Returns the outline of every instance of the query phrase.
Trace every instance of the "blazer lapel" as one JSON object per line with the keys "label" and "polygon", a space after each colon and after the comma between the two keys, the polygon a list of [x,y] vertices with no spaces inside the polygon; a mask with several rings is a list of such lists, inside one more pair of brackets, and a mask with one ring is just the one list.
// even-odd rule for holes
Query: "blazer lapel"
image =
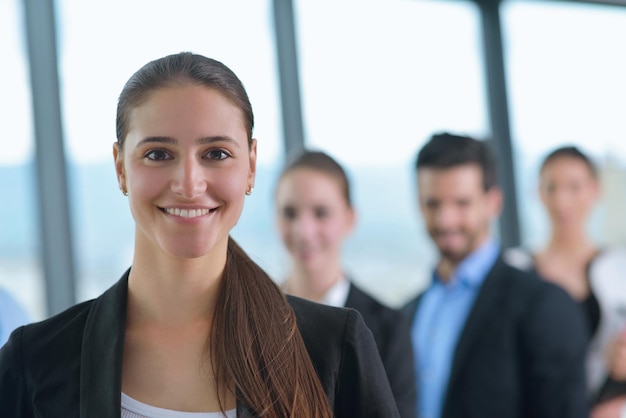
{"label": "blazer lapel", "polygon": [[[488,274],[484,281],[471,309],[465,325],[461,334],[456,348],[448,383],[447,396],[451,393],[451,389],[460,375],[463,366],[475,340],[485,328],[484,326],[486,322],[497,310],[497,306],[504,278],[500,272],[503,265],[502,261],[499,257],[494,266]],[[444,409],[447,402],[447,400],[444,404]]]}
{"label": "blazer lapel", "polygon": [[369,299],[364,297],[363,293],[350,281],[349,284],[349,289],[345,304],[344,306],[354,308],[358,310],[366,310],[370,307],[365,305],[370,301]]}
{"label": "blazer lapel", "polygon": [[[126,319],[126,311],[128,287],[128,270],[118,282],[100,297],[94,301],[87,319],[83,336],[81,361],[80,396],[80,417],[88,418],[101,417],[119,417],[121,413],[121,393],[123,353]],[[237,418],[256,418],[254,412],[241,401],[237,401]]]}
{"label": "blazer lapel", "polygon": [[122,366],[126,316],[126,309],[128,285],[128,270],[119,281],[93,303],[86,321],[83,337],[81,361],[80,396],[80,416],[85,418],[102,417],[119,417],[121,413],[121,394]]}

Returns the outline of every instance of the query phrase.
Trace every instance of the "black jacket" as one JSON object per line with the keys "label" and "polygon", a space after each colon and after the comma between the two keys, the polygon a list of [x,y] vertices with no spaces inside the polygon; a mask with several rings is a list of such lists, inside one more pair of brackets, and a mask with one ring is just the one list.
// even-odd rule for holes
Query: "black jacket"
{"label": "black jacket", "polygon": [[[120,416],[121,404],[122,361],[125,330],[128,277],[127,273],[121,280],[97,299],[79,304],[45,321],[17,329],[0,351],[0,418],[57,417],[111,418]],[[314,366],[337,417],[399,417],[398,412],[373,337],[356,310],[327,307],[293,297],[287,297],[297,316],[298,325]],[[247,406],[238,401],[237,418],[254,417]]]}
{"label": "black jacket", "polygon": [[392,392],[397,403],[401,418],[415,418],[417,403],[415,373],[413,354],[410,336],[410,324],[402,312],[384,305],[368,294],[363,291],[351,282],[349,291],[345,306],[356,310],[361,314],[366,325],[371,331],[377,344],[384,367],[390,382]]}
{"label": "black jacket", "polygon": [[[584,364],[587,336],[586,325],[580,309],[564,290],[537,277],[509,266],[499,258],[482,285],[459,338],[454,354],[441,418],[585,418],[589,416],[585,380]],[[405,306],[405,312],[413,321],[420,300],[420,295]]]}

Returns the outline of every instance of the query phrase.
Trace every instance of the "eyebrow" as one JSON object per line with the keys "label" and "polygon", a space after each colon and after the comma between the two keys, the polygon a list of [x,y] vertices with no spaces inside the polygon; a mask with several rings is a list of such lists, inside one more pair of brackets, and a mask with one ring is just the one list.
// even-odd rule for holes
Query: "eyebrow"
{"label": "eyebrow", "polygon": [[[136,147],[139,147],[145,144],[160,144],[177,145],[179,140],[171,137],[161,136],[154,136],[152,137],[147,137],[139,141]],[[196,141],[198,144],[203,145],[209,144],[217,142],[227,142],[239,147],[239,143],[233,138],[226,136],[217,135],[217,136],[204,137],[200,138]]]}

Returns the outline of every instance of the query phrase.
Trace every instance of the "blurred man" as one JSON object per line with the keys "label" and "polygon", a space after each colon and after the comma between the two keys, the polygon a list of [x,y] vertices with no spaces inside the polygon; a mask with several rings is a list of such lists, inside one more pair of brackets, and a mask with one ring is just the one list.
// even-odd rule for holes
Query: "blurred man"
{"label": "blurred man", "polygon": [[420,418],[530,418],[587,418],[588,411],[583,368],[586,345],[586,331],[581,311],[565,291],[532,275],[510,267],[502,261],[499,243],[491,234],[491,224],[499,215],[502,205],[502,194],[496,183],[495,164],[486,143],[467,137],[439,133],[432,137],[417,155],[416,167],[419,204],[426,227],[440,255],[430,286],[420,295],[406,305],[405,310],[412,320],[412,340],[415,357],[418,389],[418,413]]}

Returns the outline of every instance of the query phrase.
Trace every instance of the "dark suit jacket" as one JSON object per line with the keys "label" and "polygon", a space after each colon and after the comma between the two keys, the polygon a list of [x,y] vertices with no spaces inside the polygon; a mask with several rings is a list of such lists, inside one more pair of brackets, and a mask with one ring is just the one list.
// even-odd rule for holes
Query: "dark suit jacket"
{"label": "dark suit jacket", "polygon": [[[513,268],[498,259],[483,283],[460,337],[455,351],[441,418],[587,418],[589,414],[584,373],[584,364],[587,333],[581,311],[565,291],[532,275]],[[405,311],[413,321],[420,300],[420,295],[405,306]]]}
{"label": "dark suit jacket", "polygon": [[[121,398],[122,361],[125,330],[127,291],[127,273],[119,282],[97,299],[79,304],[45,321],[17,329],[0,352],[0,418],[59,417],[111,418],[120,416]],[[356,310],[328,307],[289,296],[289,302],[295,311],[302,336],[329,400],[337,417],[395,417],[399,416],[374,340]],[[246,406],[237,402],[237,417],[244,418],[255,416]]]}
{"label": "dark suit jacket", "polygon": [[416,418],[416,390],[415,373],[410,335],[410,323],[402,312],[383,305],[371,296],[367,294],[351,282],[347,300],[344,306],[357,310],[362,316],[365,323],[372,333],[374,337],[394,395],[401,417],[406,418]]}

